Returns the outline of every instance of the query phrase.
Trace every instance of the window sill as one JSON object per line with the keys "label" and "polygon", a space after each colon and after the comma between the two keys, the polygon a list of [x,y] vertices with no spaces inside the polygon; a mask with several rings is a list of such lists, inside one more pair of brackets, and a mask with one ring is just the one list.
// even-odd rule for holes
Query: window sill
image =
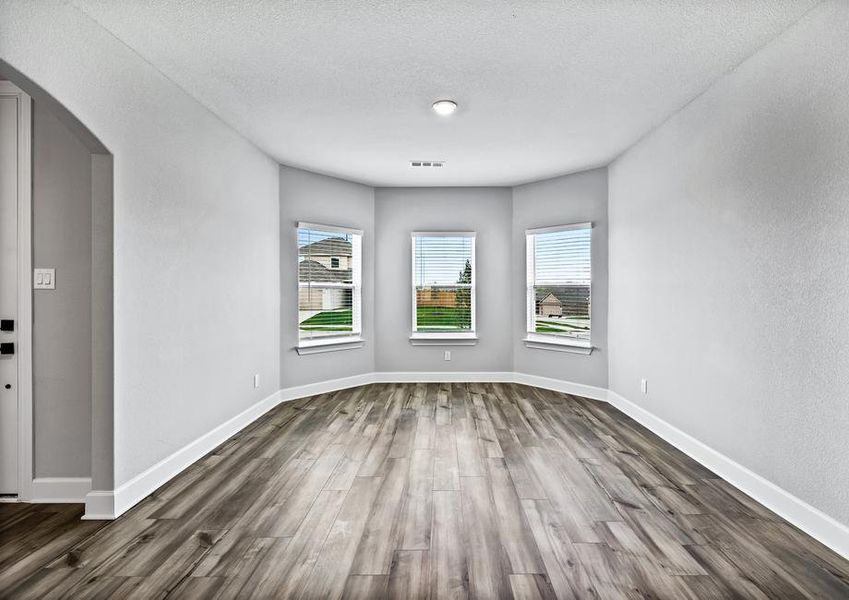
{"label": "window sill", "polygon": [[413,333],[409,339],[411,345],[437,345],[441,346],[450,345],[476,345],[478,341],[478,336],[474,333]]}
{"label": "window sill", "polygon": [[534,336],[530,335],[523,340],[527,348],[564,352],[585,355],[590,355],[595,349],[590,342],[584,342],[576,340],[557,339],[552,336]]}
{"label": "window sill", "polygon": [[295,349],[299,355],[307,355],[345,350],[360,348],[364,346],[364,340],[359,337],[345,337],[343,338],[331,338],[302,341]]}

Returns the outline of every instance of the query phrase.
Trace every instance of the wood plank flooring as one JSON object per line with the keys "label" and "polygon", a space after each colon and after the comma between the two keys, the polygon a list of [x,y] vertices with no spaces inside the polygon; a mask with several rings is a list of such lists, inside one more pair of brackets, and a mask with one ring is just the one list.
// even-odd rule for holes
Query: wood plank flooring
{"label": "wood plank flooring", "polygon": [[217,448],[115,522],[80,522],[81,506],[0,504],[0,598],[534,598],[849,598],[849,564],[608,405],[568,395],[511,384],[382,384],[360,387],[283,404]]}

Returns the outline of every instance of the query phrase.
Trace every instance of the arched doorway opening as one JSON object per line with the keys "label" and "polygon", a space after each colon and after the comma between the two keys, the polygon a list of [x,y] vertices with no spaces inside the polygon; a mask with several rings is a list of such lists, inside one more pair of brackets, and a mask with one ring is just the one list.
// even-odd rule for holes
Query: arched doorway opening
{"label": "arched doorway opening", "polygon": [[9,447],[3,446],[4,463],[0,475],[0,492],[8,499],[30,502],[84,502],[91,489],[111,489],[113,482],[113,332],[112,313],[113,283],[112,156],[96,136],[58,102],[28,78],[0,60],[0,166],[3,170],[3,254],[0,272],[4,293],[0,316],[4,321],[0,337],[7,353],[0,356],[0,389],[2,408],[0,424]]}

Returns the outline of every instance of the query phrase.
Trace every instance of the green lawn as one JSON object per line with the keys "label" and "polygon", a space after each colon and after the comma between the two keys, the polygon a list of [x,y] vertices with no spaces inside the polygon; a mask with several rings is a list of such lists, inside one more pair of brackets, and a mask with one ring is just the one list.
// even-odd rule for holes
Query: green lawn
{"label": "green lawn", "polygon": [[[419,331],[461,331],[470,329],[470,311],[468,307],[428,307],[417,307],[417,323]],[[300,323],[300,331],[347,332],[352,331],[352,309],[339,309],[318,313]],[[580,336],[589,332],[589,320],[584,317],[569,317],[561,319],[541,318],[536,319],[536,333],[551,333]]]}
{"label": "green lawn", "polygon": [[[461,331],[470,329],[470,308],[452,307],[417,307],[417,317],[418,331]],[[320,312],[301,322],[299,327],[301,331],[310,331],[343,332],[352,330],[352,309],[339,309]]]}
{"label": "green lawn", "polygon": [[558,334],[581,338],[589,335],[590,326],[589,319],[585,317],[540,318],[538,316],[535,321],[535,331],[538,333],[549,333]]}
{"label": "green lawn", "polygon": [[339,310],[324,311],[316,314],[300,323],[300,330],[305,331],[326,331],[330,332],[337,331],[352,331],[352,309],[337,309]]}
{"label": "green lawn", "polygon": [[471,329],[471,316],[469,307],[417,307],[417,329],[420,331],[441,331],[446,330],[450,331],[467,330]]}
{"label": "green lawn", "polygon": [[563,329],[537,323],[536,328],[536,333],[564,333]]}

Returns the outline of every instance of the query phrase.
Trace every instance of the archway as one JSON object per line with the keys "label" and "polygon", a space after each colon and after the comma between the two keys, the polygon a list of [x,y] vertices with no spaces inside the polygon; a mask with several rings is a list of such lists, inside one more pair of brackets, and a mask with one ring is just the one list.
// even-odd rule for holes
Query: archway
{"label": "archway", "polygon": [[32,198],[28,209],[18,250],[28,255],[31,268],[53,268],[52,289],[36,289],[38,278],[31,280],[29,269],[19,271],[18,283],[22,306],[29,302],[31,317],[19,325],[24,340],[28,334],[32,343],[19,345],[30,365],[31,381],[21,377],[20,385],[31,386],[19,393],[19,456],[21,482],[17,492],[19,501],[91,501],[89,490],[112,489],[114,480],[113,421],[113,161],[111,153],[88,128],[43,89],[8,64],[0,61],[0,76],[24,92],[19,102],[32,104],[29,181],[23,181]]}

